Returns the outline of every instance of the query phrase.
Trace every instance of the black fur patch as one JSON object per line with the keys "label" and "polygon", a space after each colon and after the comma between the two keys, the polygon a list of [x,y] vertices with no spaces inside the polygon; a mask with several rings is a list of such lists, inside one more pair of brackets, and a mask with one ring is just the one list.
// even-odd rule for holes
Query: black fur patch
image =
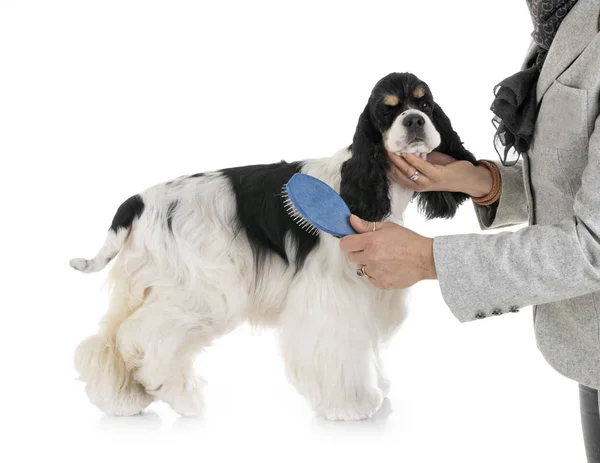
{"label": "black fur patch", "polygon": [[175,209],[176,209],[178,205],[178,201],[176,200],[172,202],[169,205],[167,212],[167,227],[170,232],[173,233],[172,225],[172,221]]}
{"label": "black fur patch", "polygon": [[253,251],[255,262],[258,268],[263,264],[266,256],[270,253],[274,253],[279,256],[289,265],[291,256],[287,255],[284,242],[285,236],[289,233],[295,244],[296,253],[295,262],[297,271],[301,269],[308,255],[318,243],[319,237],[302,230],[292,219],[285,210],[281,193],[282,188],[294,174],[300,172],[302,166],[300,162],[288,163],[284,161],[276,164],[256,165],[231,168],[222,170],[222,174],[229,180],[234,192],[237,208],[237,224],[238,231],[243,230],[247,236]]}
{"label": "black fur patch", "polygon": [[198,173],[188,176],[188,178],[197,178],[201,177],[205,175],[204,173]]}
{"label": "black fur patch", "polygon": [[118,207],[109,230],[116,232],[120,228],[130,228],[133,220],[139,217],[143,213],[145,205],[140,195],[134,195],[129,198]]}

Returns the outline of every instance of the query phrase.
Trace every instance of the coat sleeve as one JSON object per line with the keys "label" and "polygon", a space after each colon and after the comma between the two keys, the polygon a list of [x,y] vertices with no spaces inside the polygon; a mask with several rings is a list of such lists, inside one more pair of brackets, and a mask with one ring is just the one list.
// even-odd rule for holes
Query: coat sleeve
{"label": "coat sleeve", "polygon": [[[495,234],[470,234],[438,237],[434,239],[434,258],[443,298],[458,319],[463,322],[483,317],[492,313],[504,313],[517,307],[555,302],[594,292],[600,291],[600,116],[596,121],[588,146],[588,163],[583,171],[582,184],[575,196],[574,215],[555,224],[529,226],[514,232],[502,232]],[[497,207],[496,222],[500,214],[500,206]]]}
{"label": "coat sleeve", "polygon": [[502,193],[499,201],[489,206],[480,206],[473,202],[477,218],[482,229],[493,229],[516,225],[526,222],[528,220],[529,214],[525,189],[522,160],[513,166],[507,167],[498,162],[493,162],[500,170],[502,186]]}

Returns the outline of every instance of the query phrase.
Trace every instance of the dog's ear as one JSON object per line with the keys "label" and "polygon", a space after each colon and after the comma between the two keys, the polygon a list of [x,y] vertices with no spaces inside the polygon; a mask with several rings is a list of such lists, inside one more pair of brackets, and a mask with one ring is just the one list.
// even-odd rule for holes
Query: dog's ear
{"label": "dog's ear", "polygon": [[[459,206],[470,197],[466,193],[445,192],[422,192],[415,194],[420,212],[428,219],[441,218],[449,219],[454,217]],[[449,119],[440,106],[436,103],[433,110],[432,121],[434,125],[441,137],[441,143],[435,150],[448,155],[458,160],[465,160],[474,163],[476,162],[474,155],[464,148],[463,144],[459,136],[453,128]]]}
{"label": "dog's ear", "polygon": [[368,221],[381,221],[389,215],[391,208],[391,201],[389,195],[389,182],[388,175],[389,161],[383,143],[382,135],[373,123],[368,104],[359,118],[352,145],[348,148],[352,154],[350,159],[343,164],[341,170],[341,177],[340,194],[349,207],[352,213]]}
{"label": "dog's ear", "polygon": [[466,160],[475,163],[476,161],[474,155],[464,148],[463,143],[459,136],[453,128],[450,120],[439,105],[435,102],[432,116],[434,125],[441,137],[441,143],[435,150],[453,157],[458,160]]}

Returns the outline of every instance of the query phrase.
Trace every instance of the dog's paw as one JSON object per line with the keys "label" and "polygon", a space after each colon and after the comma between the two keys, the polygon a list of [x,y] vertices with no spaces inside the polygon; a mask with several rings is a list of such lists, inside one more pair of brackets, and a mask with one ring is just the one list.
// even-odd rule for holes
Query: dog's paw
{"label": "dog's paw", "polygon": [[146,393],[144,389],[141,385],[131,382],[123,387],[113,394],[107,394],[106,390],[99,392],[90,387],[86,387],[86,392],[91,403],[97,407],[104,413],[109,416],[133,416],[138,414],[145,410],[153,401],[153,397]]}
{"label": "dog's paw", "polygon": [[204,383],[203,379],[197,378],[194,380],[184,386],[186,387],[172,387],[168,390],[163,390],[160,398],[164,401],[168,403],[175,412],[182,416],[189,417],[196,417],[201,416],[204,408],[204,404],[202,390]]}
{"label": "dog's paw", "polygon": [[98,408],[108,416],[123,417],[134,416],[141,413],[152,403],[153,399],[152,397],[146,394],[140,395],[131,396],[124,398],[118,403],[108,403],[105,401],[97,401],[92,403],[98,407]]}
{"label": "dog's paw", "polygon": [[352,421],[368,419],[374,415],[379,409],[383,402],[384,396],[381,390],[377,388],[376,389],[360,392],[357,391],[355,394],[342,394],[339,396],[354,396],[356,399],[342,402],[338,398],[331,405],[323,407],[319,413],[326,419],[334,421]]}

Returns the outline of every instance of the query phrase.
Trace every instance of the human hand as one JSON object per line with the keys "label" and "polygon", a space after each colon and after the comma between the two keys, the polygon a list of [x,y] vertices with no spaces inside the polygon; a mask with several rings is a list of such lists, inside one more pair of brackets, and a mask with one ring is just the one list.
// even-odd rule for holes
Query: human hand
{"label": "human hand", "polygon": [[389,222],[377,223],[373,232],[373,224],[352,215],[350,220],[352,225],[359,234],[346,236],[340,240],[340,247],[347,255],[350,262],[355,263],[358,269],[364,268],[365,275],[373,285],[381,289],[400,289],[409,287],[422,280],[437,278],[433,254],[433,239],[424,237],[399,225]]}
{"label": "human hand", "polygon": [[[481,197],[487,195],[493,187],[492,175],[486,166],[475,166],[470,161],[457,160],[445,154],[434,151],[427,155],[427,162],[415,154],[398,155],[394,153],[388,153],[392,166],[392,176],[395,181],[405,187],[418,192],[435,191],[462,192],[474,197]],[[415,182],[409,178],[417,171],[421,174]]]}

